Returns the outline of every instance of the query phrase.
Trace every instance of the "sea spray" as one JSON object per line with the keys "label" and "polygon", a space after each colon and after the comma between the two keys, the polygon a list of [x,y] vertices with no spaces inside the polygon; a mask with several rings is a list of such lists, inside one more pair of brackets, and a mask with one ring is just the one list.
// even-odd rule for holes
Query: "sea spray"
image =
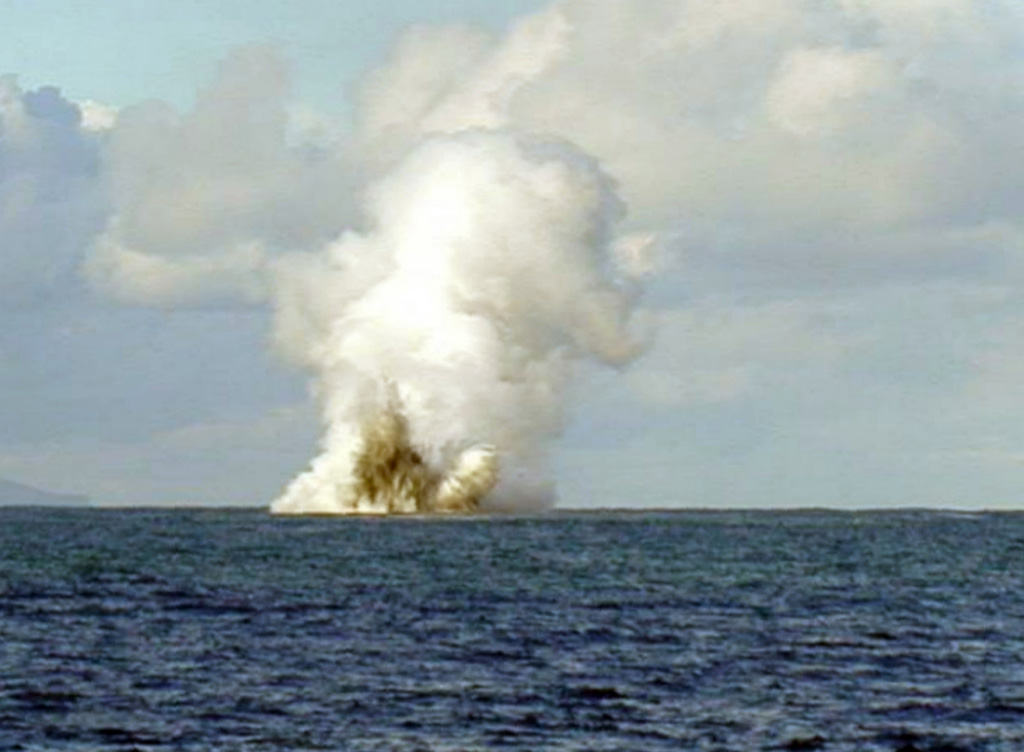
{"label": "sea spray", "polygon": [[629,328],[632,291],[621,283],[614,261],[615,227],[625,212],[612,183],[595,162],[568,144],[496,131],[471,131],[427,139],[368,191],[365,203],[366,231],[347,233],[321,252],[289,257],[276,267],[276,342],[288,358],[310,370],[326,429],[320,454],[271,507],[277,513],[366,513],[460,511],[486,506],[518,509],[543,507],[555,499],[549,464],[549,444],[564,428],[566,387],[583,359],[622,365],[638,350]]}
{"label": "sea spray", "polygon": [[362,423],[359,444],[356,450],[351,482],[342,492],[349,495],[347,506],[380,513],[395,514],[474,511],[485,494],[492,489],[498,479],[498,464],[493,448],[486,446],[471,447],[458,455],[451,467],[444,472],[432,466],[410,439],[408,423],[396,393],[389,388],[387,400],[381,409]]}

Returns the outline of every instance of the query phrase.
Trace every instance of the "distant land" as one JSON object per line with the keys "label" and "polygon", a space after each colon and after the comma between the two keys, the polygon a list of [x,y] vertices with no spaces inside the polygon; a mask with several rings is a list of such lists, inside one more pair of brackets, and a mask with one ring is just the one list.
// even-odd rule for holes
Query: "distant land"
{"label": "distant land", "polygon": [[0,479],[0,506],[86,506],[90,503],[88,497],[80,495],[53,493],[11,481]]}

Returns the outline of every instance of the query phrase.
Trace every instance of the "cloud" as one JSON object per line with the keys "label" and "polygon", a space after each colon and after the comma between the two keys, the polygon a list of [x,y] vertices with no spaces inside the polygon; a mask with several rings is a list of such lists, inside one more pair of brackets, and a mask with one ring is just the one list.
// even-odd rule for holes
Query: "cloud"
{"label": "cloud", "polygon": [[838,362],[851,355],[857,344],[856,336],[840,331],[830,306],[810,301],[743,303],[734,299],[708,300],[695,305],[660,312],[657,325],[661,335],[652,351],[625,378],[635,398],[643,404],[660,409],[691,407],[696,404],[711,404],[740,399],[766,398],[771,392],[797,381],[806,382],[812,369],[821,378],[829,375]]}
{"label": "cloud", "polygon": [[24,91],[13,76],[0,76],[0,253],[0,305],[7,308],[29,306],[73,296],[78,288],[77,265],[103,219],[105,199],[98,177],[101,142],[81,126],[81,110],[54,86]]}
{"label": "cloud", "polygon": [[[630,2],[566,0],[522,21],[501,38],[482,38],[454,29],[417,29],[395,48],[392,59],[365,83],[360,142],[369,159],[391,159],[431,132],[490,126],[559,135],[593,154],[620,183],[635,227],[678,232],[692,252],[729,256],[722,266],[751,267],[744,276],[760,286],[774,285],[770,266],[824,265],[826,272],[815,284],[877,282],[903,273],[923,249],[938,248],[936,266],[953,278],[961,271],[942,252],[979,227],[1001,226],[1018,231],[1022,162],[1015,144],[1024,119],[1024,95],[1011,84],[1020,67],[1013,53],[1020,36],[1007,32],[1010,11],[1001,4],[854,1],[824,4],[804,0],[722,3],[711,0]],[[1009,248],[983,244],[959,248],[960,256],[1004,254]],[[448,49],[455,36],[466,39],[461,59]],[[917,269],[928,275],[928,258]]]}
{"label": "cloud", "polygon": [[616,182],[629,208],[626,228],[651,237],[660,259],[622,245],[623,271],[665,271],[671,254],[684,261],[671,269],[677,293],[718,295],[737,288],[787,295],[793,290],[1018,275],[1022,230],[1019,208],[1024,161],[1015,146],[1024,118],[1016,58],[1021,16],[1005,3],[848,0],[824,4],[802,0],[753,1],[676,0],[558,0],[498,34],[463,25],[412,28],[398,41],[387,61],[367,76],[359,92],[355,132],[340,144],[312,110],[290,101],[287,67],[270,47],[251,47],[233,52],[187,114],[153,102],[122,109],[107,133],[106,174],[114,196],[113,211],[85,271],[96,288],[122,301],[163,306],[250,303],[266,299],[267,271],[284,252],[320,249],[360,220],[352,197],[431,135],[475,129],[497,129],[564,139],[591,155]]}
{"label": "cloud", "polygon": [[72,493],[87,489],[93,503],[106,506],[163,505],[255,506],[265,504],[271,491],[283,486],[289,473],[298,468],[314,444],[317,424],[311,409],[301,405],[280,407],[232,420],[199,422],[129,440],[108,438],[66,436],[15,445],[0,445],[0,475],[15,477]]}
{"label": "cloud", "polygon": [[96,242],[93,251],[83,267],[95,289],[125,303],[170,308],[207,305],[227,301],[255,304],[265,301],[267,291],[266,269],[269,254],[255,241],[245,245],[241,240],[237,245],[212,254],[196,253],[175,257],[145,253],[119,243],[118,225],[113,222]]}
{"label": "cloud", "polygon": [[795,48],[781,60],[778,73],[765,94],[765,109],[767,120],[778,128],[801,138],[830,137],[859,125],[855,120],[870,108],[870,98],[883,91],[896,74],[892,67],[892,62],[875,50],[847,50],[840,48]]}
{"label": "cloud", "polygon": [[1023,302],[1014,284],[980,285],[970,280],[919,282],[791,294],[785,301],[737,296],[708,299],[664,313],[658,345],[626,374],[627,390],[607,379],[595,379],[580,400],[587,410],[571,431],[559,461],[566,481],[563,497],[569,504],[669,504],[735,506],[849,505],[1014,506],[1024,470],[1015,460],[1024,444],[1020,420],[1020,382],[1024,371]]}
{"label": "cloud", "polygon": [[262,268],[267,258],[285,251],[310,248],[336,235],[350,218],[348,175],[332,152],[291,143],[288,69],[272,48],[255,46],[236,50],[225,60],[211,84],[199,92],[194,109],[182,115],[163,103],[149,102],[122,109],[109,132],[104,164],[113,195],[113,211],[85,270],[91,282],[102,291],[125,302],[163,306],[250,303],[263,299]]}
{"label": "cloud", "polygon": [[85,131],[101,133],[110,130],[116,122],[118,109],[93,100],[82,100],[77,103],[81,116],[81,126]]}
{"label": "cloud", "polygon": [[[52,87],[24,92],[10,76],[0,83],[0,298],[4,306],[32,310],[78,294],[80,272],[103,298],[170,311],[181,335],[160,342],[170,364],[195,355],[194,342],[212,342],[207,353],[232,349],[226,332],[204,339],[210,309],[264,304],[279,273],[324,276],[323,248],[343,248],[374,232],[372,198],[356,209],[363,187],[441,134],[480,129],[555,139],[589,155],[627,205],[624,237],[610,247],[616,275],[648,278],[648,304],[659,309],[656,346],[619,381],[598,375],[582,403],[582,426],[572,434],[572,473],[593,473],[593,489],[614,488],[623,463],[636,462],[636,483],[693,484],[694,499],[715,503],[839,503],[855,496],[887,503],[916,488],[924,500],[971,496],[970,484],[996,495],[1024,480],[1014,462],[988,480],[982,457],[1012,457],[1024,443],[1015,421],[1024,356],[1021,346],[1024,156],[1017,143],[1024,126],[1021,49],[1024,14],[1014,2],[960,0],[644,0],[561,0],[496,34],[463,25],[412,28],[361,87],[354,132],[345,136],[307,104],[291,101],[288,68],[271,48],[251,47],[232,53],[187,112],[151,101],[112,111],[88,101],[73,103]],[[10,396],[46,375],[32,399],[53,409],[31,411],[9,396],[8,440],[45,430],[81,434],[132,380],[157,379],[155,403],[174,402],[187,416],[161,406],[140,435],[223,421],[196,373],[186,374],[194,400],[164,382],[182,375],[154,363],[107,372],[93,361],[71,390],[48,369],[48,352],[70,345],[19,317],[16,331],[0,339],[0,374]],[[84,341],[104,359],[127,364],[148,348],[152,330],[133,322]],[[235,380],[267,363],[233,352]],[[136,382],[130,403],[138,415],[150,408]],[[126,432],[103,438],[123,451]],[[261,345],[249,335],[238,351]],[[78,409],[75,394],[94,406]],[[69,315],[52,326],[74,326]]]}

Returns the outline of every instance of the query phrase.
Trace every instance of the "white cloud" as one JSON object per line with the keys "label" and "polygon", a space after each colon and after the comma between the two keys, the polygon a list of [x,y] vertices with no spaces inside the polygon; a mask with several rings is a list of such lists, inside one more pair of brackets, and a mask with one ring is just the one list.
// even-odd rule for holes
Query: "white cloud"
{"label": "white cloud", "polygon": [[460,63],[440,65],[456,31],[418,29],[367,83],[361,141],[368,159],[391,159],[429,132],[494,126],[560,135],[592,153],[620,183],[636,227],[680,231],[709,251],[740,237],[743,247],[728,263],[756,268],[761,254],[783,265],[823,259],[834,281],[865,276],[864,256],[870,258],[875,282],[897,272],[924,246],[945,247],[977,226],[1019,222],[1018,213],[1006,211],[1019,193],[1023,163],[1014,144],[1024,120],[1020,87],[1013,87],[1012,50],[1020,36],[1007,33],[1006,13],[984,12],[971,2],[816,3],[800,0],[764,2],[564,0],[514,26],[503,38],[474,37]]}
{"label": "white cloud", "polygon": [[294,112],[288,109],[288,73],[285,65],[271,48],[251,47],[237,50],[224,62],[211,86],[200,90],[194,110],[183,115],[160,103],[145,103],[122,110],[108,136],[106,167],[114,198],[113,213],[88,265],[89,278],[98,288],[124,301],[162,305],[190,305],[234,301],[249,303],[262,298],[260,275],[264,256],[314,246],[337,234],[350,216],[349,178],[336,155],[319,147],[307,149],[295,144]]}
{"label": "white cloud", "polygon": [[830,136],[857,125],[856,119],[870,113],[869,98],[880,91],[896,77],[892,67],[892,62],[876,51],[818,47],[793,49],[781,60],[779,73],[765,94],[765,105],[769,122],[799,137]]}
{"label": "white cloud", "polygon": [[81,128],[81,112],[53,86],[27,91],[18,86],[14,76],[0,76],[0,260],[0,307],[27,307],[73,296],[77,284],[76,265],[102,221],[105,198],[97,177],[99,142]]}
{"label": "white cloud", "polygon": [[86,494],[94,504],[106,506],[156,505],[265,506],[312,450],[318,425],[312,410],[306,404],[273,409],[247,418],[194,424],[160,432],[134,441],[70,437],[0,447],[0,477],[14,478],[58,491]]}
{"label": "white cloud", "polygon": [[238,302],[253,304],[264,302],[267,296],[267,253],[255,242],[228,247],[218,253],[194,254],[177,257],[143,253],[120,245],[115,224],[98,240],[92,253],[83,267],[83,271],[96,290],[124,303],[162,307],[199,306]]}
{"label": "white cloud", "polygon": [[625,377],[636,399],[649,406],[683,408],[701,404],[725,402],[743,397],[768,398],[767,390],[808,377],[807,370],[813,370],[823,377],[858,346],[858,337],[836,331],[835,312],[832,305],[818,301],[795,301],[743,304],[732,299],[719,299],[664,312],[659,317],[657,342],[653,348]]}
{"label": "white cloud", "polygon": [[[1017,145],[1024,125],[1023,11],[1008,0],[838,0],[832,4],[805,0],[561,0],[498,35],[460,26],[412,29],[363,86],[356,133],[347,141],[315,110],[289,99],[287,70],[274,53],[259,47],[233,55],[187,113],[151,102],[112,112],[92,102],[70,103],[54,89],[23,92],[10,77],[0,82],[0,294],[6,306],[64,299],[81,265],[96,290],[122,301],[168,308],[260,303],[267,298],[267,270],[285,269],[314,279],[325,266],[280,256],[324,247],[358,221],[352,206],[355,189],[437,132],[489,127],[560,139],[589,154],[616,183],[629,208],[628,235],[612,247],[620,275],[647,278],[650,305],[663,307],[655,347],[625,378],[582,405],[584,423],[603,421],[604,431],[573,435],[569,470],[601,492],[632,472],[637,487],[657,485],[662,503],[876,503],[978,499],[1008,493],[1024,479],[1015,458],[1024,438],[1017,425],[1024,360],[1018,287],[1024,279],[1024,154]],[[139,454],[121,440],[108,440],[94,481],[116,498],[116,457],[139,463],[132,488],[169,497],[143,475],[158,446],[172,453],[207,435],[230,445],[232,428],[199,428],[159,439]],[[1,343],[7,383],[31,380],[23,343],[11,334]],[[64,469],[92,456],[63,444]],[[42,479],[44,452],[18,467]],[[194,332],[167,346],[168,351],[191,353]],[[50,388],[58,405],[69,390],[67,382]],[[40,337],[34,322],[23,323],[25,341]],[[182,420],[202,426],[217,420],[206,414]],[[74,382],[90,399],[101,388]],[[168,476],[164,490],[185,484]],[[693,495],[673,495],[690,483]]]}
{"label": "white cloud", "polygon": [[117,120],[118,108],[87,99],[77,102],[81,115],[81,127],[87,131],[101,133],[112,129]]}

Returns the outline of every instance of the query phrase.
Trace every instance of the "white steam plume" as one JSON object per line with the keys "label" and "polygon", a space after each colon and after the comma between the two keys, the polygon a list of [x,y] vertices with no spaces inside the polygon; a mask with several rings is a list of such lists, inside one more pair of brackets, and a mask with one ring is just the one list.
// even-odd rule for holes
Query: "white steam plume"
{"label": "white steam plume", "polygon": [[327,428],[322,453],[271,507],[277,513],[421,512],[471,510],[489,490],[486,506],[521,508],[547,506],[554,499],[548,464],[548,443],[563,427],[565,386],[579,358],[623,364],[637,349],[627,330],[631,296],[615,281],[613,229],[625,211],[610,182],[593,161],[567,144],[493,131],[472,131],[427,139],[368,192],[368,233],[347,233],[322,253],[283,259],[276,269],[277,340],[286,354],[312,371]]}

